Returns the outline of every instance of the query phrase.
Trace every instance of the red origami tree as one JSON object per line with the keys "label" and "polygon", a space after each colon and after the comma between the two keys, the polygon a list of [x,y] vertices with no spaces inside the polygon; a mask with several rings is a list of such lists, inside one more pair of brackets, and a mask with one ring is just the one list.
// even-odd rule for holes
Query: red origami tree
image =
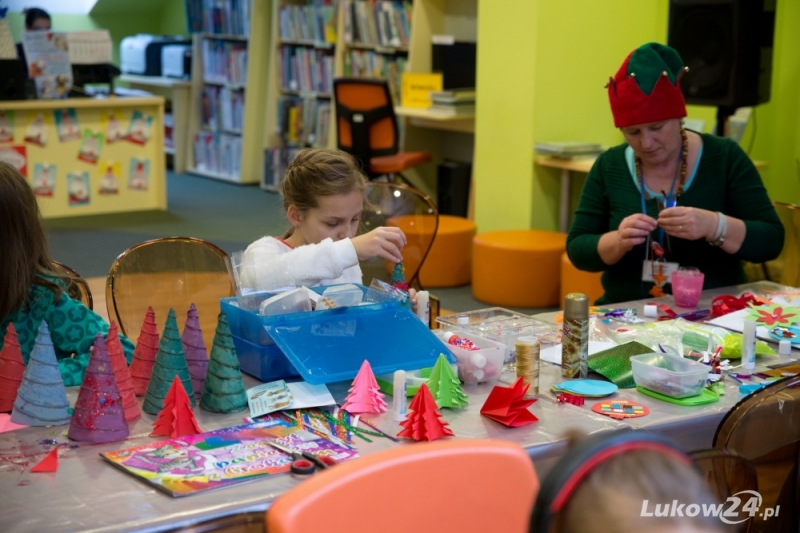
{"label": "red origami tree", "polygon": [[405,421],[401,422],[403,429],[397,436],[419,441],[424,440],[433,441],[446,436],[455,436],[449,428],[447,422],[441,419],[441,415],[435,401],[426,384],[423,383],[415,395],[409,408],[409,413]]}
{"label": "red origami tree", "polygon": [[365,413],[382,413],[387,411],[387,403],[383,400],[384,394],[380,392],[369,362],[365,360],[352,384],[347,397],[342,407],[342,409],[354,414]]}
{"label": "red origami tree", "polygon": [[157,420],[153,423],[154,429],[150,436],[168,436],[174,438],[202,433],[189,402],[189,398],[180,378],[176,375],[164,400],[164,405],[158,416]]}
{"label": "red origami tree", "polygon": [[126,421],[130,422],[137,419],[142,415],[136,397],[130,372],[128,368],[123,349],[118,334],[118,329],[115,322],[111,321],[110,327],[106,340],[106,344],[113,371],[117,382],[117,386],[122,400],[122,405],[124,412]]}
{"label": "red origami tree", "polygon": [[200,400],[204,384],[208,369],[209,359],[206,347],[203,339],[195,304],[192,303],[188,312],[181,340],[183,347],[195,395],[196,400]]}
{"label": "red origami tree", "polygon": [[494,386],[481,410],[481,414],[509,427],[520,427],[538,421],[538,418],[529,411],[528,407],[534,403],[536,399],[524,399],[530,385],[523,385],[523,378],[519,377],[511,387]]}
{"label": "red origami tree", "polygon": [[13,322],[9,322],[6,332],[3,346],[0,352],[0,412],[11,412],[22,380],[25,367],[16,331]]}
{"label": "red origami tree", "polygon": [[152,307],[148,307],[133,356],[130,370],[134,391],[137,396],[144,396],[146,394],[159,345],[159,335],[156,324],[155,315]]}

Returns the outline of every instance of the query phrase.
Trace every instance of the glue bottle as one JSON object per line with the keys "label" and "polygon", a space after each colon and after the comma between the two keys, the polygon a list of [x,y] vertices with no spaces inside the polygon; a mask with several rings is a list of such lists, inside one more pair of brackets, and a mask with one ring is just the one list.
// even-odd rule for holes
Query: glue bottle
{"label": "glue bottle", "polygon": [[417,293],[417,298],[416,315],[426,326],[430,327],[430,305],[429,292],[422,290]]}
{"label": "glue bottle", "polygon": [[583,293],[568,293],[565,298],[563,321],[562,346],[562,377],[567,379],[576,378],[586,379],[588,372],[589,298]]}
{"label": "glue bottle", "polygon": [[394,372],[393,385],[393,417],[395,421],[404,421],[407,415],[406,394],[407,396],[406,372],[403,370],[398,370]]}
{"label": "glue bottle", "polygon": [[745,320],[743,327],[742,359],[743,367],[743,374],[750,375],[754,372],[755,368],[756,331],[756,322],[753,320]]}

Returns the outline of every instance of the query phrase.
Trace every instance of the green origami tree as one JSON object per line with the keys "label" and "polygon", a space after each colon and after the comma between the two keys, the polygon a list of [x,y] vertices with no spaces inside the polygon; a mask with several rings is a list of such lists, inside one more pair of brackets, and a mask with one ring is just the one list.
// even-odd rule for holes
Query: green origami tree
{"label": "green origami tree", "polygon": [[147,413],[157,415],[163,407],[164,401],[176,374],[182,382],[193,407],[195,403],[191,380],[177,324],[174,310],[170,309],[160,341],[158,350],[142,408]]}
{"label": "green origami tree", "polygon": [[468,403],[468,398],[462,388],[456,372],[455,372],[444,354],[440,355],[431,371],[427,384],[428,387],[439,408],[464,408]]}
{"label": "green origami tree", "polygon": [[210,412],[228,413],[237,412],[246,408],[248,403],[239,363],[235,350],[229,325],[225,314],[221,312],[218,317],[218,321],[200,403],[200,407]]}

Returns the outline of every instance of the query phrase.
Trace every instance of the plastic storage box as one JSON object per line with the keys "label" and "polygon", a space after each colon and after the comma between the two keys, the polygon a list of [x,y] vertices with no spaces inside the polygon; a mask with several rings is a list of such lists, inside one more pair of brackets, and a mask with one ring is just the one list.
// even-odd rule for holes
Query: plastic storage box
{"label": "plastic storage box", "polygon": [[702,394],[711,367],[674,355],[663,353],[650,353],[630,357],[635,384],[639,386],[658,393],[678,399],[690,397]]}
{"label": "plastic storage box", "polygon": [[[494,383],[498,380],[503,369],[503,365],[506,352],[506,346],[497,342],[472,334],[468,331],[460,330],[450,330],[446,331],[441,329],[433,332],[455,356],[457,360],[457,370],[459,379],[466,385],[472,385],[482,382]],[[444,338],[449,333],[468,338],[480,350],[468,350],[449,344]]]}

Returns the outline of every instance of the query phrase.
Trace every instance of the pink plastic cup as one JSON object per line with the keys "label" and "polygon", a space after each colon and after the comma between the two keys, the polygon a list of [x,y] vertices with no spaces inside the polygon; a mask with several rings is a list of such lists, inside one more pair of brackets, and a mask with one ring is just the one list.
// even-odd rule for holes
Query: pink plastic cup
{"label": "pink plastic cup", "polygon": [[694,267],[681,267],[678,271],[673,272],[671,277],[672,291],[674,297],[675,303],[678,307],[693,308],[697,306],[703,289],[704,274]]}

